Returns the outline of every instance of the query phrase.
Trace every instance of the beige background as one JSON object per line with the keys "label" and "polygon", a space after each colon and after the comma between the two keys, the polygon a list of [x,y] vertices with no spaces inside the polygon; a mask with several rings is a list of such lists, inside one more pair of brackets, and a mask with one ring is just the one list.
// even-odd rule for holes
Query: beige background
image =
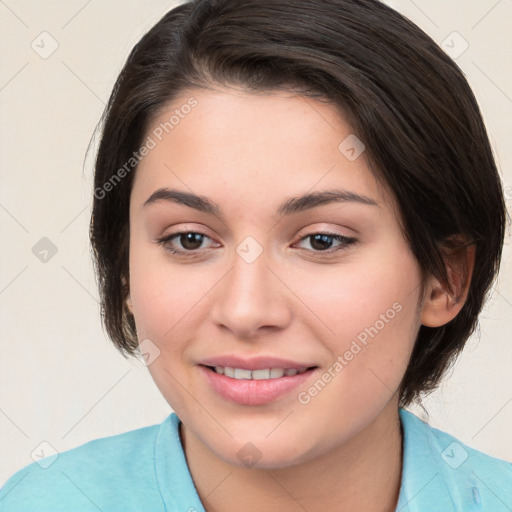
{"label": "beige background", "polygon": [[[101,331],[96,289],[88,247],[88,225],[92,192],[92,152],[84,165],[85,151],[117,75],[132,46],[176,2],[100,0],[48,1],[0,0],[0,129],[1,151],[0,227],[2,240],[0,255],[0,347],[0,485],[16,470],[33,461],[31,455],[44,441],[60,452],[99,437],[108,436],[162,421],[171,412],[143,365],[134,360],[124,360]],[[512,316],[510,230],[505,249],[504,268],[493,297],[481,315],[480,334],[472,338],[450,377],[439,391],[424,401],[432,424],[485,452],[512,461],[512,347],[509,323]],[[481,106],[505,184],[508,206],[512,204],[511,148],[512,86],[512,0],[397,0],[389,3],[427,31],[439,43],[449,41],[457,52],[469,47],[456,59],[470,81]],[[31,250],[44,236],[58,249],[43,263]]]}

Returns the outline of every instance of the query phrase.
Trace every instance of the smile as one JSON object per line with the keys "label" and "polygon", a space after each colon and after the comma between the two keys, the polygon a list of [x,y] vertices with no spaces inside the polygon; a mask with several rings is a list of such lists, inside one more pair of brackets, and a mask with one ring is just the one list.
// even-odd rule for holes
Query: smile
{"label": "smile", "polygon": [[272,368],[252,370],[247,369],[218,366],[211,367],[217,374],[224,375],[230,378],[240,380],[264,380],[280,378],[284,376],[292,376],[303,373],[308,370],[305,368],[290,368],[286,369],[280,368]]}
{"label": "smile", "polygon": [[280,399],[294,400],[297,389],[305,386],[308,380],[318,373],[318,367],[278,368],[265,368],[251,369],[217,365],[213,366],[200,364],[198,368],[205,383],[221,400],[247,406],[260,406],[274,402]]}

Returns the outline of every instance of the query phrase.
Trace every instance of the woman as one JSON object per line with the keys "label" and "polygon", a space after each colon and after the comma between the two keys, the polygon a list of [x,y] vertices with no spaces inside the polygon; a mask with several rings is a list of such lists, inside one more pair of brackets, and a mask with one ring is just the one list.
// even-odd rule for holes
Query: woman
{"label": "woman", "polygon": [[106,329],[124,355],[142,354],[156,384],[174,411],[162,424],[95,441],[61,454],[45,469],[33,464],[11,477],[0,493],[3,510],[163,510],[213,511],[300,510],[429,511],[512,510],[512,465],[472,449],[446,433],[433,429],[402,408],[436,386],[470,335],[499,266],[505,227],[505,209],[500,181],[478,105],[461,71],[428,36],[399,14],[375,0],[299,0],[292,2],[220,0],[187,2],[169,12],[137,43],[118,79],[106,109],[96,168],[91,234]]}

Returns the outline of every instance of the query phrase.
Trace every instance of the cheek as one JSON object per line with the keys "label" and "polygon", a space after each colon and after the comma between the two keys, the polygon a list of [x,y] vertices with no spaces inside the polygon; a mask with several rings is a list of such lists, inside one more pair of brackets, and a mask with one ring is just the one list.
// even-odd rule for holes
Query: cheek
{"label": "cheek", "polygon": [[419,319],[416,307],[419,294],[420,273],[413,260],[404,260],[402,266],[393,265],[388,272],[383,272],[383,268],[376,265],[364,276],[345,276],[345,287],[337,286],[338,292],[326,305],[331,314],[328,319],[336,334],[330,337],[329,347],[332,354],[332,362],[328,371],[331,375],[325,377],[329,382],[317,395],[310,403],[319,413],[327,408],[345,418],[348,410],[360,418],[369,417],[384,406],[396,393],[407,367],[419,326]]}
{"label": "cheek", "polygon": [[188,342],[193,335],[192,330],[200,310],[201,298],[205,293],[205,289],[198,285],[193,276],[191,266],[181,269],[177,266],[171,264],[154,251],[140,245],[130,250],[130,289],[138,338],[140,340],[150,340],[152,349],[157,355],[147,368],[159,390],[178,415],[189,408],[189,396],[182,389],[193,389],[186,370],[186,351]]}
{"label": "cheek", "polygon": [[358,339],[363,343],[368,339],[376,338],[385,339],[399,337],[409,339],[416,325],[416,306],[418,298],[421,276],[418,265],[411,255],[401,256],[393,252],[380,259],[372,258],[359,261],[351,261],[335,267],[320,266],[300,275],[289,275],[290,281],[294,283],[294,290],[317,320],[317,325],[322,326],[322,337],[336,352],[347,348],[351,340]]}
{"label": "cheek", "polygon": [[180,319],[184,319],[189,308],[188,303],[197,287],[177,266],[170,265],[166,253],[152,242],[147,239],[148,235],[142,230],[132,226],[132,235],[130,241],[130,292],[137,328],[138,336],[140,340],[148,338],[158,344],[173,334],[173,331],[180,328]]}
{"label": "cheek", "polygon": [[169,350],[177,347],[186,330],[191,328],[191,324],[194,314],[197,314],[193,306],[198,303],[205,291],[198,288],[197,283],[178,272],[160,272],[154,267],[150,269],[144,269],[140,274],[135,271],[131,274],[132,300],[139,339],[150,338],[162,349]]}
{"label": "cheek", "polygon": [[320,382],[316,389],[306,390],[301,403],[308,403],[311,408],[309,412],[327,410],[336,411],[344,418],[348,410],[363,417],[371,411],[376,411],[391,398],[399,386],[408,364],[419,325],[419,319],[416,307],[420,291],[421,274],[418,265],[411,255],[389,253],[389,257],[365,263],[364,271],[341,271],[330,280],[329,293],[310,295],[308,299],[320,313],[322,319],[330,328],[330,334],[322,339],[332,355],[322,379],[329,382],[324,386]]}

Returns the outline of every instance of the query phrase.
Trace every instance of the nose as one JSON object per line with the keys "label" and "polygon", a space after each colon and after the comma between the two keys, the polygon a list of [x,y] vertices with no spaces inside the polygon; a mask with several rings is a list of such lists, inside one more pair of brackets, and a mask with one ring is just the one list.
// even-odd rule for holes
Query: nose
{"label": "nose", "polygon": [[279,330],[285,328],[292,316],[288,301],[291,293],[280,274],[279,267],[268,262],[265,251],[254,261],[249,263],[235,252],[232,267],[217,285],[215,299],[210,313],[213,321],[219,326],[229,330],[236,338],[252,339],[261,334]]}

